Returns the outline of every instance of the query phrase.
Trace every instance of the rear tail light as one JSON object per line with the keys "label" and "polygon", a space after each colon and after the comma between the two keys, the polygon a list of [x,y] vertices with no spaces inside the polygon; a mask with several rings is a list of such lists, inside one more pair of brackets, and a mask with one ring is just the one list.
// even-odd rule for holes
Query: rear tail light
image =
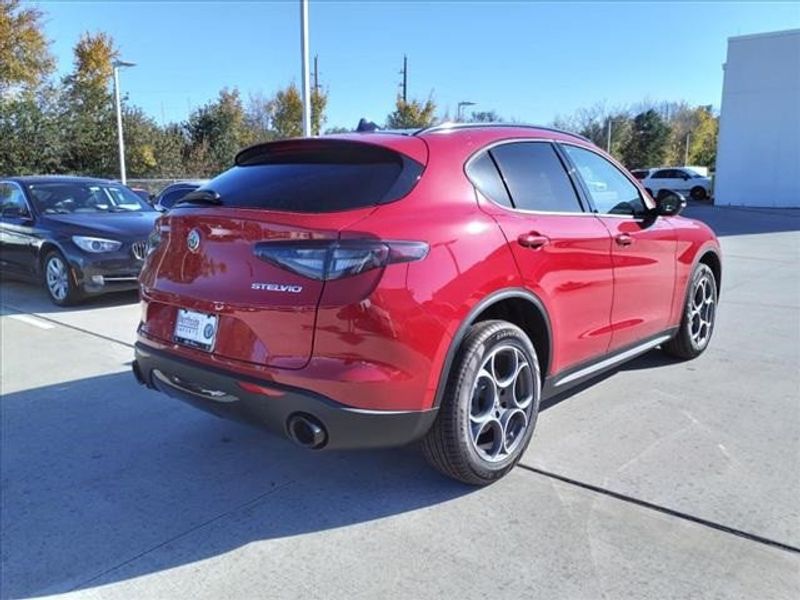
{"label": "rear tail light", "polygon": [[254,254],[261,259],[303,276],[323,281],[339,279],[360,274],[375,268],[381,268],[389,264],[411,262],[423,259],[427,255],[429,248],[425,242],[403,241],[349,240],[328,241],[261,242],[255,245]]}

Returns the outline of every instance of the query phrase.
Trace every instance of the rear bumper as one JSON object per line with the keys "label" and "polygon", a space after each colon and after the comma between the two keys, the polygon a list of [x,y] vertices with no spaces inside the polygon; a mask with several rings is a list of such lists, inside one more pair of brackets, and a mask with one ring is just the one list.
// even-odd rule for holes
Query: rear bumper
{"label": "rear bumper", "polygon": [[382,411],[358,409],[346,406],[314,392],[248,377],[176,357],[138,342],[135,348],[134,374],[140,383],[218,416],[259,426],[277,434],[290,438],[286,423],[295,415],[309,416],[321,424],[325,432],[324,449],[344,449],[389,447],[405,445],[418,439],[426,433],[436,417],[437,408],[421,411]]}

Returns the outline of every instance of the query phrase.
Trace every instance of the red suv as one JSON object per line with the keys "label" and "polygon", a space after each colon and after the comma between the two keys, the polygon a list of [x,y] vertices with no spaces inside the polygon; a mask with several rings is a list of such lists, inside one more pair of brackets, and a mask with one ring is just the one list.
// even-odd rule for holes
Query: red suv
{"label": "red suv", "polygon": [[705,350],[712,335],[721,274],[720,249],[713,233],[702,223],[677,216],[684,204],[677,194],[655,202],[621,166],[584,138],[539,126],[438,126],[411,133],[378,132],[265,143],[240,152],[233,167],[183,199],[157,222],[141,279],[142,314],[133,370],[139,382],[216,414],[266,426],[311,449],[396,446],[418,440],[431,463],[447,475],[471,484],[487,484],[514,467],[532,437],[540,401],[655,347],[682,358],[693,358]]}

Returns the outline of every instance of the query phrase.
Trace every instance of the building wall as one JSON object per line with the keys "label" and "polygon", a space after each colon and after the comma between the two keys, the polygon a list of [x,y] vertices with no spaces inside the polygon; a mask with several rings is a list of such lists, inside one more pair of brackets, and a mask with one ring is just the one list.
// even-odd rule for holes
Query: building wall
{"label": "building wall", "polygon": [[778,207],[800,207],[800,30],[787,31],[729,38],[724,77],[715,180],[715,204],[732,205]]}

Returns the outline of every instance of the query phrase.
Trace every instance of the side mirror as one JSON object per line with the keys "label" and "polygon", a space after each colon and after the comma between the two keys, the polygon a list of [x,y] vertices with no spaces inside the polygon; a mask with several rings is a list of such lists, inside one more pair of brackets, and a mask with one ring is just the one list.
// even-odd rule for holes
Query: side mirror
{"label": "side mirror", "polygon": [[656,201],[656,207],[655,211],[658,216],[676,216],[680,214],[687,204],[686,198],[682,195],[674,191],[669,191],[660,194]]}

